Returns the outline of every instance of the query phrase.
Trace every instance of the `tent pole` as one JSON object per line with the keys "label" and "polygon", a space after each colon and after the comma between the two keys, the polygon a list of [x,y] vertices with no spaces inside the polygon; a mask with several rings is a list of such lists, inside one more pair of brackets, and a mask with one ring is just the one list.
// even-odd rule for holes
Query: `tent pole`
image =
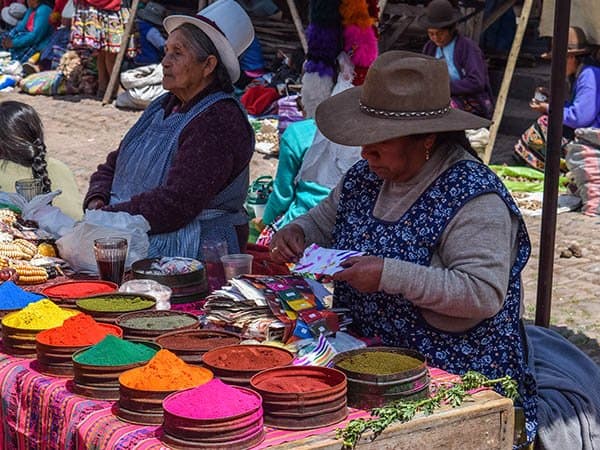
{"label": "tent pole", "polygon": [[308,52],[308,48],[306,36],[304,32],[304,28],[297,8],[293,0],[287,0],[287,4],[291,14],[293,22],[298,34],[299,40],[300,38],[301,45],[305,54]]}
{"label": "tent pole", "polygon": [[563,107],[566,95],[566,61],[571,0],[555,0],[554,27],[552,45],[552,51],[550,97],[550,108],[545,166],[544,189],[540,242],[540,252],[537,291],[536,314],[536,325],[548,327],[550,323],[554,255],[555,251],[555,239],[557,216],[558,185],[560,172],[561,142],[563,131]]}

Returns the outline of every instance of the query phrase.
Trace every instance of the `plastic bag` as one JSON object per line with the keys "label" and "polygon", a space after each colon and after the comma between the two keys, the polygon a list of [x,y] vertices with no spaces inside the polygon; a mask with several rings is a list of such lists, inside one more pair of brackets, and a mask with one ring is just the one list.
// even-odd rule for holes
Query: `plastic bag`
{"label": "plastic bag", "polygon": [[581,199],[583,203],[582,212],[587,215],[594,216],[600,215],[600,129],[588,128],[576,130],[576,140],[568,143],[566,147],[566,163],[576,187],[576,193]]}
{"label": "plastic bag", "polygon": [[61,189],[52,192],[35,196],[28,202],[19,193],[14,193],[0,192],[0,203],[13,204],[19,208],[24,219],[34,221],[38,223],[39,228],[51,234],[56,238],[62,236],[70,231],[75,226],[75,221],[70,217],[65,214],[57,207],[50,205],[53,199],[62,193]]}
{"label": "plastic bag", "polygon": [[133,262],[147,257],[149,245],[149,241],[147,233],[150,229],[150,225],[144,217],[140,215],[133,216],[125,212],[111,212],[99,210],[88,210],[81,222],[77,223],[71,231],[59,239],[56,243],[62,258],[68,261],[72,268],[79,272],[98,273],[93,248],[93,241],[98,238],[107,237],[122,237],[128,240],[128,252],[125,265],[128,270]]}

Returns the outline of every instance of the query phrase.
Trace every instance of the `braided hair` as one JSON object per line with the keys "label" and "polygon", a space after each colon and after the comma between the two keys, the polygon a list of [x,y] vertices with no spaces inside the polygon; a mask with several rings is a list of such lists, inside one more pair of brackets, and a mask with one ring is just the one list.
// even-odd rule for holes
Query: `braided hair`
{"label": "braided hair", "polygon": [[31,167],[33,178],[42,180],[43,193],[51,192],[51,181],[48,176],[46,156],[47,150],[44,142],[43,127],[41,120],[34,108],[24,103],[15,101],[0,102],[0,159],[7,160],[25,166]]}

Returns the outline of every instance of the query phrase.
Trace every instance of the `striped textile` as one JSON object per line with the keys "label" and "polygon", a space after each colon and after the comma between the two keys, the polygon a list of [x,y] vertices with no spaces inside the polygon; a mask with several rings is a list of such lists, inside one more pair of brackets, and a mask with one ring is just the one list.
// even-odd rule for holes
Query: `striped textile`
{"label": "striped textile", "polygon": [[[4,450],[69,450],[73,449],[104,450],[168,450],[169,448],[160,441],[161,427],[133,425],[122,421],[113,415],[111,402],[91,400],[74,394],[69,391],[70,380],[41,375],[35,369],[35,360],[16,358],[0,353],[0,385],[2,400],[0,407],[0,447]],[[332,426],[304,431],[291,431],[266,428],[266,439],[255,449],[263,449],[283,443],[302,439],[310,436],[327,434],[332,438],[336,429],[343,426],[345,422]],[[430,373],[434,384],[455,381],[457,377],[440,370],[431,368]],[[351,409],[348,420],[369,416],[367,411]]]}

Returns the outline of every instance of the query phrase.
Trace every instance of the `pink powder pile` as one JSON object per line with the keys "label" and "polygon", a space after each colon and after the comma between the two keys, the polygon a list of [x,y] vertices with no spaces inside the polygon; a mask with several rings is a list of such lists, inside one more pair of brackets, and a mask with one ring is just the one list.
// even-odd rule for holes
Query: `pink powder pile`
{"label": "pink powder pile", "polygon": [[195,388],[187,390],[172,396],[163,403],[164,409],[170,413],[181,417],[185,417],[195,419],[218,419],[240,415],[251,411],[257,408],[261,405],[261,400],[259,396],[251,394],[243,390],[230,386],[215,378],[209,382]]}

